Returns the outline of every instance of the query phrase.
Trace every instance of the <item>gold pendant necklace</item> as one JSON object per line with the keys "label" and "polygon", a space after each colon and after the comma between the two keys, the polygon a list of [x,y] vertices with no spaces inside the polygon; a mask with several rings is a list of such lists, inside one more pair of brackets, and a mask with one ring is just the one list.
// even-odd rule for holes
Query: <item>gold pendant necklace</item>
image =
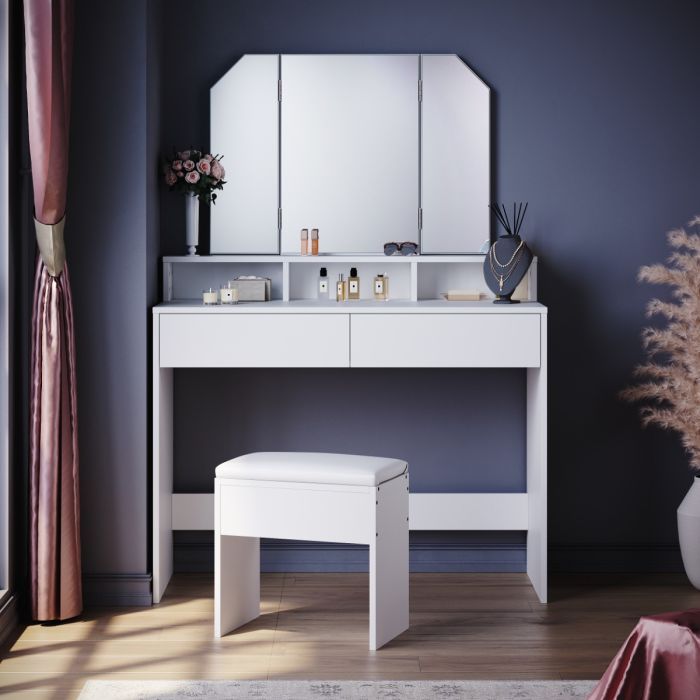
{"label": "gold pendant necklace", "polygon": [[[504,265],[495,260],[495,243],[489,251],[489,262],[490,268],[494,277],[498,282],[499,286],[499,292],[502,292],[504,284],[508,279],[517,267],[523,254],[522,246],[524,242],[522,240],[521,243],[518,247],[508,263]],[[512,267],[504,274],[503,270],[499,271],[495,270],[494,261],[501,267],[504,268],[513,263]]]}
{"label": "gold pendant necklace", "polygon": [[509,261],[504,264],[499,261],[496,254],[496,246],[498,241],[494,242],[492,248],[493,254],[493,258],[495,262],[499,267],[503,268],[507,268],[513,261],[515,257],[518,253],[524,244],[524,242],[521,238],[520,244],[516,248],[511,257]]}

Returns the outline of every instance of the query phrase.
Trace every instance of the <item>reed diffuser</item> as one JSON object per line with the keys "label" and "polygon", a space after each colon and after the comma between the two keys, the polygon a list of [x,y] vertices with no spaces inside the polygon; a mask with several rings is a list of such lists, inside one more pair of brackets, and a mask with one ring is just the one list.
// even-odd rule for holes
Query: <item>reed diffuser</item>
{"label": "reed diffuser", "polygon": [[484,274],[486,283],[495,296],[494,303],[519,303],[511,298],[519,283],[523,280],[532,260],[532,253],[519,235],[529,203],[513,203],[512,220],[505,204],[491,203],[489,207],[505,231],[505,235],[499,236],[489,249],[484,261]]}
{"label": "reed diffuser", "polygon": [[513,224],[511,224],[505,204],[491,203],[489,207],[505,230],[508,236],[518,236],[528,207],[528,201],[523,208],[523,202],[517,203],[513,202]]}

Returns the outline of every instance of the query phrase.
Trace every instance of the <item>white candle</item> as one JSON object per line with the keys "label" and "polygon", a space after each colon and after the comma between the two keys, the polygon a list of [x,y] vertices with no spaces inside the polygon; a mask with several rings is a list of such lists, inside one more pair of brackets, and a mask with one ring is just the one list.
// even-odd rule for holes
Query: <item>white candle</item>
{"label": "white candle", "polygon": [[203,305],[214,305],[218,304],[218,291],[212,288],[203,291]]}
{"label": "white candle", "polygon": [[233,297],[235,292],[239,291],[230,287],[222,287],[220,290],[220,300],[221,304],[230,304],[234,303]]}

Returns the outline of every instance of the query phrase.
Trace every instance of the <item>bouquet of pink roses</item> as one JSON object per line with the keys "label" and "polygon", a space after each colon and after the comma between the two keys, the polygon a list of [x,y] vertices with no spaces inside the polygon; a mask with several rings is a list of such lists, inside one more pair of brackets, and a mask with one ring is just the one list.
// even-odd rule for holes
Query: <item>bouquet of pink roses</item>
{"label": "bouquet of pink roses", "polygon": [[215,190],[223,190],[225,171],[221,163],[222,156],[217,156],[194,149],[175,152],[173,159],[164,161],[163,168],[165,181],[171,190],[175,190],[196,196],[208,204],[215,202],[217,195]]}

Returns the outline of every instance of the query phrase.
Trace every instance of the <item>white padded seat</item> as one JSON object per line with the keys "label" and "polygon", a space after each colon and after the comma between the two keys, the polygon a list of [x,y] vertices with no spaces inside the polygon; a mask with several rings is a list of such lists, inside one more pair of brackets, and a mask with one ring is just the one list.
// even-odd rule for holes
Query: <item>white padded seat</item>
{"label": "white padded seat", "polygon": [[221,464],[216,468],[216,477],[247,480],[310,483],[359,486],[377,486],[405,473],[408,468],[407,462],[399,459],[330,453],[294,452],[261,452],[242,455]]}

